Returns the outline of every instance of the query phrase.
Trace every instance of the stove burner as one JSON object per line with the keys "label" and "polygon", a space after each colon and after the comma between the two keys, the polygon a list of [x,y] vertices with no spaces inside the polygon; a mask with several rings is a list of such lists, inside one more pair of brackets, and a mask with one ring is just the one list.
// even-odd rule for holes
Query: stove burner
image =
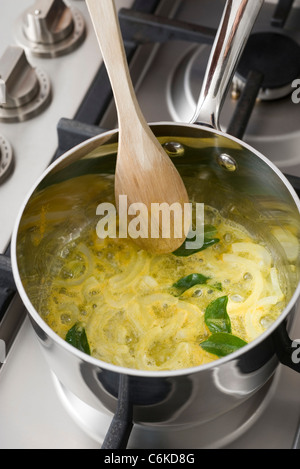
{"label": "stove burner", "polygon": [[13,167],[13,152],[11,146],[8,142],[4,137],[0,135],[0,184],[2,184],[10,175],[12,171]]}
{"label": "stove burner", "polygon": [[241,87],[240,80],[244,85],[250,72],[253,71],[260,72],[263,76],[263,80],[261,90],[258,97],[263,100],[267,100],[278,99],[286,96],[292,92],[292,82],[300,76],[300,47],[295,41],[288,37],[277,33],[268,32],[264,33],[257,33],[251,35],[247,43],[243,54],[237,68],[237,74],[235,80],[237,87]]}
{"label": "stove burner", "polygon": [[[194,448],[205,449],[212,449],[221,448],[232,443],[246,432],[261,416],[269,404],[277,389],[281,371],[279,369],[271,379],[257,392],[246,401],[227,412],[210,421],[203,422],[195,426],[179,426],[160,427],[134,424],[128,445],[129,449],[143,448],[186,449]],[[92,438],[101,445],[111,422],[112,415],[104,408],[100,410],[91,407],[82,401],[63,385],[53,373],[52,375],[59,398],[73,420]]]}

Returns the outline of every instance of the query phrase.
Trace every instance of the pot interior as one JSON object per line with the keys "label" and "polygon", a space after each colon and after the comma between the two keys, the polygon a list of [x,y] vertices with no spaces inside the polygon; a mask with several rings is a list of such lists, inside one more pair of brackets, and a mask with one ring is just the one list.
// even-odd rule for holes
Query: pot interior
{"label": "pot interior", "polygon": [[[223,135],[197,126],[158,124],[151,127],[161,143],[168,149],[175,149],[173,160],[183,178],[191,200],[208,205],[218,210],[222,216],[242,225],[259,241],[263,241],[272,252],[285,287],[286,305],[291,300],[299,283],[300,271],[299,255],[300,237],[300,226],[299,203],[284,181],[280,172],[276,169],[264,158],[239,142]],[[78,146],[63,157],[48,170],[29,198],[21,217],[17,233],[17,261],[20,277],[26,294],[34,308],[30,313],[34,316],[40,310],[43,298],[43,287],[52,268],[53,253],[64,246],[68,242],[79,237],[84,229],[92,220],[96,225],[98,218],[96,212],[98,204],[105,202],[113,202],[113,189],[118,133],[113,131]]]}

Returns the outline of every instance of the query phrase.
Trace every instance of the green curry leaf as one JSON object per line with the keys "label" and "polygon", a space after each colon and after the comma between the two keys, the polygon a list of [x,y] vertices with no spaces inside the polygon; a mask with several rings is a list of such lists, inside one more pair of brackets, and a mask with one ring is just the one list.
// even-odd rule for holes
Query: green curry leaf
{"label": "green curry leaf", "polygon": [[196,234],[193,238],[189,239],[186,239],[182,245],[176,250],[172,254],[179,257],[187,257],[194,254],[198,252],[200,252],[212,246],[220,241],[219,239],[215,237],[217,231],[215,227],[212,225],[205,225],[204,228],[204,241],[202,247],[197,249],[188,249],[187,247],[187,243],[194,242],[196,239]]}
{"label": "green curry leaf", "polygon": [[79,350],[86,353],[86,354],[90,355],[90,349],[85,329],[78,323],[77,323],[67,332],[65,341],[67,342]]}
{"label": "green curry leaf", "polygon": [[239,338],[229,333],[219,332],[220,333],[215,333],[211,335],[208,339],[199,345],[206,351],[215,355],[219,357],[223,357],[228,355],[234,352],[247,344],[246,342]]}
{"label": "green curry leaf", "polygon": [[192,287],[196,285],[205,284],[209,279],[209,277],[207,277],[201,274],[197,273],[193,273],[180,279],[175,283],[174,282],[173,287],[177,289],[180,293],[181,294]]}
{"label": "green curry leaf", "polygon": [[230,318],[227,312],[227,307],[228,299],[227,295],[222,297],[218,298],[210,303],[207,307],[205,311],[205,322],[211,333],[215,333],[222,332],[231,333],[231,323]]}

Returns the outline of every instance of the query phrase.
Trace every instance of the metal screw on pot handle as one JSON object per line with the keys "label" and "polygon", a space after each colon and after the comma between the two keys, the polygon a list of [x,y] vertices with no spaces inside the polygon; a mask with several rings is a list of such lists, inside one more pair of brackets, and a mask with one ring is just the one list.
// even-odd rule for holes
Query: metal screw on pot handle
{"label": "metal screw on pot handle", "polygon": [[204,79],[201,93],[198,101],[197,108],[191,123],[198,123],[220,131],[219,120],[219,115],[228,91],[240,57],[263,4],[265,0],[227,0],[220,26],[218,30]]}

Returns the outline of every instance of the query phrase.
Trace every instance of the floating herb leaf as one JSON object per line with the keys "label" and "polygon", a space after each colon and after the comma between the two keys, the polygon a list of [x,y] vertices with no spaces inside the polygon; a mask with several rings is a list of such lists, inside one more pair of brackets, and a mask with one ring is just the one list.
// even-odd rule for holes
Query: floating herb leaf
{"label": "floating herb leaf", "polygon": [[176,250],[172,254],[179,257],[187,257],[198,252],[200,252],[212,246],[220,241],[217,237],[216,239],[215,236],[217,231],[216,228],[212,225],[205,225],[204,228],[204,241],[202,247],[197,249],[188,249],[187,247],[187,243],[194,242],[196,239],[196,234],[193,238],[189,239],[186,239],[182,245]]}
{"label": "floating herb leaf", "polygon": [[174,282],[173,287],[177,289],[179,293],[180,294],[181,294],[192,287],[196,285],[205,284],[209,279],[209,277],[207,277],[201,274],[195,273],[189,275],[182,278],[175,283]]}
{"label": "floating herb leaf", "polygon": [[77,323],[67,332],[65,341],[81,351],[86,353],[86,354],[90,355],[90,349],[85,329],[78,323]]}
{"label": "floating herb leaf", "polygon": [[222,297],[218,298],[210,303],[207,307],[205,313],[204,319],[207,326],[212,333],[222,332],[231,333],[231,323],[230,318],[227,312],[227,307],[228,299],[227,295]]}
{"label": "floating herb leaf", "polygon": [[215,355],[219,357],[223,357],[228,355],[234,352],[247,344],[246,342],[239,338],[229,333],[219,332],[220,333],[215,333],[211,335],[208,339],[199,345],[206,351]]}

